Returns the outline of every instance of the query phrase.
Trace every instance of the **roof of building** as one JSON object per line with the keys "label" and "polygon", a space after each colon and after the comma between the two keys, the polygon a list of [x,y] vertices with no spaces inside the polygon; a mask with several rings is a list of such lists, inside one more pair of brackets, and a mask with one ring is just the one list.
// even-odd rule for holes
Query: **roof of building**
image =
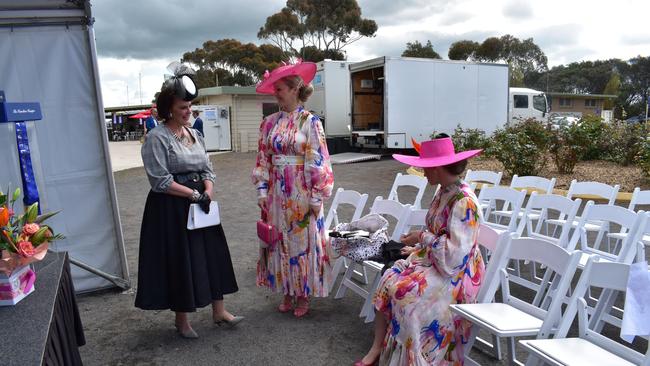
{"label": "roof of building", "polygon": [[104,109],[105,113],[124,113],[129,114],[132,112],[137,112],[150,109],[152,106],[152,104],[143,104],[141,105],[118,106],[112,107],[105,107]]}
{"label": "roof of building", "polygon": [[220,86],[216,87],[206,88],[199,89],[198,97],[206,96],[227,95],[256,95],[255,86],[242,87],[238,86]]}
{"label": "roof of building", "polygon": [[617,95],[605,94],[582,94],[576,93],[556,92],[548,92],[547,95],[554,97],[569,97],[588,98],[609,99],[613,99],[617,98]]}

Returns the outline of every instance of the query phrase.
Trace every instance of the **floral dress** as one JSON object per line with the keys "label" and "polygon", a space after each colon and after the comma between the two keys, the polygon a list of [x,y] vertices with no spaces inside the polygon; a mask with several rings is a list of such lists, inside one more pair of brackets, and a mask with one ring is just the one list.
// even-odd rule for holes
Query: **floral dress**
{"label": "floral dress", "polygon": [[[266,117],[261,123],[256,164],[252,174],[252,179],[258,191],[258,197],[267,197],[270,222],[282,232],[282,240],[275,245],[260,249],[260,256],[257,267],[257,285],[268,287],[273,291],[296,296],[328,296],[330,269],[322,208],[323,200],[331,195],[333,184],[333,176],[323,128],[319,118],[299,107],[291,113],[279,112]],[[318,218],[311,213],[310,205],[320,205],[321,209]],[[285,155],[294,160],[287,164],[277,160]]]}
{"label": "floral dress", "polygon": [[465,182],[459,181],[437,192],[426,217],[427,231],[423,232],[416,250],[407,259],[398,261],[383,276],[374,297],[374,304],[377,310],[384,313],[388,322],[388,328],[380,361],[380,365],[463,365],[463,347],[470,334],[470,323],[452,314],[449,308],[450,304],[475,302],[484,274],[484,264],[477,242],[479,225],[483,218],[475,195]]}

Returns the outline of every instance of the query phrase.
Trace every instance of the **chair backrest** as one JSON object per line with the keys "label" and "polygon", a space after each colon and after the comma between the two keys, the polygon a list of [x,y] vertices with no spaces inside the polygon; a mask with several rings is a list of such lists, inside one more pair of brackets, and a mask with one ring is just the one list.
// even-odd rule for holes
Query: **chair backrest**
{"label": "chair backrest", "polygon": [[338,188],[332,201],[327,214],[324,225],[326,230],[330,229],[332,225],[336,225],[339,223],[338,210],[339,205],[344,204],[350,205],[354,207],[354,212],[350,222],[360,218],[368,198],[368,194],[362,194],[353,190],[346,190],[342,188]]}
{"label": "chair backrest", "polygon": [[541,193],[552,194],[554,186],[556,182],[556,178],[547,179],[547,178],[536,176],[523,176],[513,175],[510,186],[512,188],[521,188],[529,190],[533,189],[538,191]]}
{"label": "chair backrest", "polygon": [[407,204],[402,204],[393,200],[384,199],[380,196],[376,197],[370,210],[370,212],[384,216],[388,215],[397,220],[396,224],[392,231],[389,230],[389,236],[391,240],[399,241],[401,233],[398,229],[409,217],[411,209],[411,205]]}
{"label": "chair backrest", "polygon": [[413,228],[426,228],[426,216],[429,210],[423,209],[419,209],[411,207],[407,218],[400,223],[399,227],[396,227],[397,232],[401,234],[405,234],[409,232]]}
{"label": "chair backrest", "polygon": [[[572,200],[563,196],[552,194],[537,194],[537,192],[532,192],[529,198],[517,230],[518,235],[522,236],[525,228],[528,237],[545,239],[553,242],[565,248],[568,246],[572,224],[580,207],[582,200],[580,199]],[[556,213],[560,217],[567,217],[566,221],[561,225],[559,234],[554,230],[553,234],[548,235],[542,234],[542,230],[551,213]],[[539,213],[536,224],[533,228],[533,220],[531,215]]]}
{"label": "chair backrest", "polygon": [[[604,290],[626,291],[630,268],[629,264],[600,261],[592,257],[587,261],[586,265],[570,299],[566,310],[561,320],[554,338],[566,338],[577,312],[578,318],[578,336],[634,364],[641,365],[646,365],[650,364],[649,358],[650,348],[646,349],[646,356],[620,343],[606,337],[591,329],[589,323],[595,323],[593,319],[589,319],[590,314],[587,309],[587,304],[584,298],[588,290],[593,286]],[[597,311],[592,316],[599,316]]]}
{"label": "chair backrest", "polygon": [[477,241],[483,253],[489,254],[489,261],[486,254],[483,256],[486,266],[486,270],[482,280],[483,282],[478,294],[477,295],[477,302],[481,303],[489,301],[494,298],[496,292],[499,286],[498,276],[499,270],[506,267],[507,263],[505,255],[509,249],[510,244],[513,234],[503,231],[498,231],[482,222],[479,229]]}
{"label": "chair backrest", "polygon": [[[501,230],[507,230],[515,233],[517,225],[517,218],[526,196],[526,190],[519,191],[509,187],[486,187],[481,190],[478,199],[481,202],[490,202],[485,213],[484,218],[488,225],[495,227]],[[503,225],[499,223],[489,221],[491,212],[496,205],[496,201],[503,201],[503,207],[508,207],[513,211],[508,225]]]}
{"label": "chair backrest", "polygon": [[408,186],[416,188],[417,190],[416,196],[413,203],[411,205],[414,207],[419,209],[421,206],[421,201],[427,186],[428,182],[426,178],[415,175],[404,175],[401,173],[397,173],[391,189],[388,196],[387,200],[392,200],[400,202],[398,195],[398,188],[404,186]]}
{"label": "chair backrest", "polygon": [[650,205],[650,190],[643,190],[643,191],[638,187],[636,187],[633,192],[630,203],[628,207],[628,209],[635,211],[637,211],[635,209],[637,205]]}
{"label": "chair backrest", "polygon": [[[590,201],[586,205],[569,245],[569,250],[576,249],[578,242],[580,245],[579,249],[584,252],[602,257],[615,262],[622,262],[631,263],[635,256],[637,247],[636,242],[640,240],[638,232],[645,224],[646,216],[643,212],[637,213],[626,208],[613,205],[601,204],[597,205]],[[589,237],[584,229],[585,225],[594,221],[599,222],[600,225],[613,223],[619,225],[622,233],[627,233],[626,237],[622,240],[618,253],[611,253],[601,249],[603,236],[598,236],[594,242],[588,241]]]}
{"label": "chair backrest", "polygon": [[475,182],[488,183],[494,186],[498,186],[502,178],[503,172],[496,172],[484,170],[476,171],[471,170],[467,170],[464,180],[469,184]]}
{"label": "chair backrest", "polygon": [[552,299],[549,306],[544,308],[539,307],[514,296],[510,291],[509,282],[509,275],[505,269],[500,269],[503,302],[531,315],[544,320],[537,338],[548,338],[552,330],[560,320],[562,305],[579,262],[581,253],[577,251],[570,252],[559,246],[542,239],[532,238],[512,238],[509,249],[504,257],[508,260],[521,260],[534,262],[546,266],[548,271],[553,271],[557,279],[553,292],[555,293],[549,295]]}
{"label": "chair backrest", "polygon": [[613,186],[598,182],[579,182],[573,179],[567,193],[567,197],[572,199],[575,195],[593,195],[608,201],[608,205],[614,205],[620,186],[616,185]]}

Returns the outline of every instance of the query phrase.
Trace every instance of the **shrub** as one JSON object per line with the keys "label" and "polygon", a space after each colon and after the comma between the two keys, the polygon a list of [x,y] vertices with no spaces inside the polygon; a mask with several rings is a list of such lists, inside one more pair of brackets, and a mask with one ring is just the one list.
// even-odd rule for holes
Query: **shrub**
{"label": "shrub", "polygon": [[650,178],[650,134],[646,134],[639,145],[639,152],[637,156],[638,160],[638,164],[642,170],[643,174],[646,178]]}
{"label": "shrub", "polygon": [[453,135],[451,137],[453,141],[456,151],[462,151],[480,149],[487,149],[490,143],[490,139],[486,136],[485,131],[478,129],[470,129],[472,128],[463,129],[459,124],[454,131]]}
{"label": "shrub", "polygon": [[582,133],[579,125],[575,124],[571,125],[561,126],[557,129],[552,131],[551,138],[550,151],[556,167],[559,173],[566,174],[573,173],[575,166],[585,152],[588,145],[586,135]]}
{"label": "shrub", "polygon": [[547,147],[551,138],[550,130],[548,126],[534,119],[528,119],[513,125],[508,125],[503,129],[498,129],[493,136],[493,141],[487,152],[502,163],[506,172],[511,175],[537,175],[546,166],[547,158]]}
{"label": "shrub", "polygon": [[626,166],[632,164],[640,153],[648,131],[645,124],[631,124],[624,121],[615,120],[606,125],[606,132],[602,136],[602,150],[605,154],[604,159]]}
{"label": "shrub", "polygon": [[605,159],[609,154],[609,145],[606,141],[607,131],[607,126],[600,117],[592,115],[584,115],[578,123],[579,127],[579,133],[583,134],[586,141],[585,150],[581,158],[583,160],[590,160]]}

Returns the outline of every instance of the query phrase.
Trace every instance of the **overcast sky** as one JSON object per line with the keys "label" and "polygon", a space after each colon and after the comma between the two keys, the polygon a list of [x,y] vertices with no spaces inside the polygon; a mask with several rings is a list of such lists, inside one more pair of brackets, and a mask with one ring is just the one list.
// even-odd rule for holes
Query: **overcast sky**
{"label": "overcast sky", "polygon": [[[521,39],[532,37],[545,53],[551,66],[577,61],[615,58],[628,59],[639,55],[650,56],[650,0],[589,1],[553,0],[538,1],[508,0],[358,0],[363,16],[375,20],[379,27],[376,37],[361,40],[345,48],[349,61],[360,61],[379,56],[400,56],[407,42],[417,40],[424,43],[429,39],[438,53],[446,59],[450,43],[467,38],[481,43],[486,37],[510,34]],[[231,38],[244,42],[262,43],[255,36],[267,17],[280,10],[287,2],[282,0],[193,0],[171,1],[147,0],[93,0],[95,31],[102,89],[105,107],[133,104],[149,103],[163,81],[166,65],[181,58],[183,53],[200,47],[204,41]]]}

